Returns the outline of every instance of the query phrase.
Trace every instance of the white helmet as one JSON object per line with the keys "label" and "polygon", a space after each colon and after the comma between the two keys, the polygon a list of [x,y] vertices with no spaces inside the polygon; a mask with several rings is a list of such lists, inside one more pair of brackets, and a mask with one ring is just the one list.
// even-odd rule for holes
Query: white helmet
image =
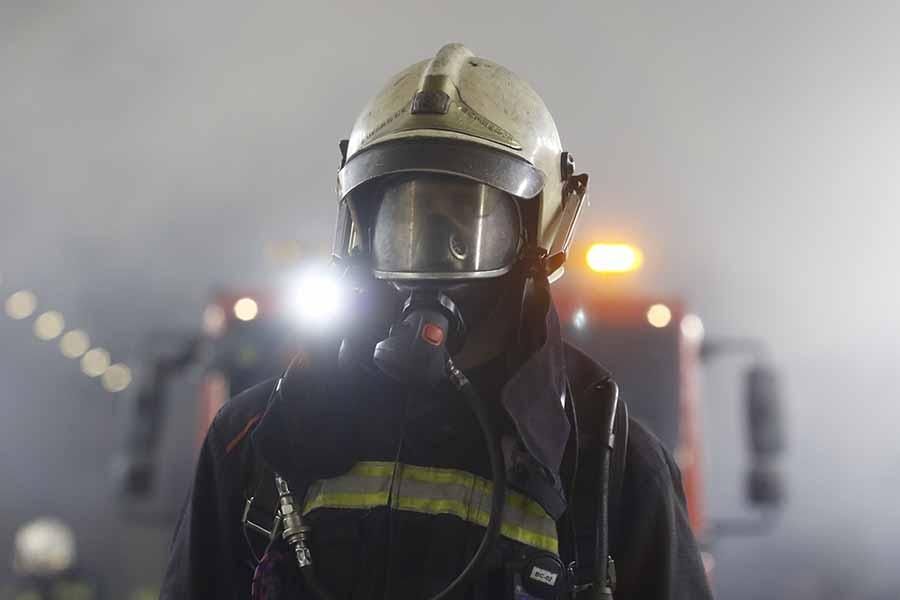
{"label": "white helmet", "polygon": [[381,279],[467,279],[499,276],[511,270],[516,261],[528,252],[550,258],[547,275],[559,274],[586,191],[587,175],[574,176],[571,156],[563,151],[555,123],[543,101],[527,83],[502,66],[475,56],[461,44],[449,44],[440,49],[434,58],[417,63],[395,76],[365,107],[354,125],[349,139],[342,142],[343,161],[338,174],[339,217],[334,252],[340,258],[358,252],[372,256],[374,274]]}

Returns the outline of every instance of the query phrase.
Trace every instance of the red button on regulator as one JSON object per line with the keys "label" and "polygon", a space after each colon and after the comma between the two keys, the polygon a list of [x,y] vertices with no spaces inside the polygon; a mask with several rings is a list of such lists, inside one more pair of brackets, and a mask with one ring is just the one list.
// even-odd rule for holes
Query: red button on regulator
{"label": "red button on regulator", "polygon": [[421,337],[428,343],[435,346],[438,346],[442,344],[444,340],[445,334],[444,330],[439,326],[433,323],[426,323],[422,329]]}

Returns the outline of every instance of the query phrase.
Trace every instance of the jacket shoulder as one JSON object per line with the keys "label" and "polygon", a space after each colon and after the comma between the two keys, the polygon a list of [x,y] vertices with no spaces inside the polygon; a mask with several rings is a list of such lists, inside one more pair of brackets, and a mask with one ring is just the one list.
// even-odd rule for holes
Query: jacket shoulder
{"label": "jacket shoulder", "polygon": [[617,561],[619,590],[623,598],[669,598],[712,599],[700,554],[692,528],[679,468],[674,459],[658,438],[638,421],[632,420],[628,448],[628,458],[621,505],[622,533],[617,543],[622,561]]}
{"label": "jacket shoulder", "polygon": [[638,420],[630,419],[626,470],[629,474],[629,479],[636,482],[646,484],[653,482],[658,486],[668,489],[674,486],[680,491],[681,479],[680,472],[674,458],[659,439],[644,425]]}
{"label": "jacket shoulder", "polygon": [[245,439],[265,412],[277,381],[273,378],[259,383],[241,392],[226,402],[216,415],[210,427],[208,439],[214,438],[226,453],[229,453]]}

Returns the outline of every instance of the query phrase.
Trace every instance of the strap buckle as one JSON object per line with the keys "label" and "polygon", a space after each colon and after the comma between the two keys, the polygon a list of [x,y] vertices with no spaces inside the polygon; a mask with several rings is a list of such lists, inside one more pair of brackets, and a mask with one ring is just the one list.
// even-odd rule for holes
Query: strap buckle
{"label": "strap buckle", "polygon": [[260,562],[262,557],[258,555],[249,534],[251,532],[266,539],[266,550],[277,536],[280,528],[281,518],[277,511],[274,515],[271,530],[251,520],[250,516],[250,512],[256,496],[251,496],[246,499],[241,519],[242,531],[245,540],[254,559],[257,564]]}

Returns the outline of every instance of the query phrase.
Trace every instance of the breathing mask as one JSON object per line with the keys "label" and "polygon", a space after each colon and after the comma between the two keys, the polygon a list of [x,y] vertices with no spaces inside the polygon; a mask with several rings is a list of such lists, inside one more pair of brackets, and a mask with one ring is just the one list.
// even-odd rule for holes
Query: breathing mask
{"label": "breathing mask", "polygon": [[508,194],[484,184],[450,175],[424,173],[393,176],[378,186],[371,219],[371,264],[374,277],[391,284],[403,300],[400,318],[391,328],[389,337],[374,347],[374,362],[383,372],[400,381],[417,384],[431,384],[444,377],[447,359],[464,346],[467,325],[478,327],[496,298],[486,296],[496,287],[489,283],[506,274],[513,268],[523,241],[523,232],[517,204]]}

